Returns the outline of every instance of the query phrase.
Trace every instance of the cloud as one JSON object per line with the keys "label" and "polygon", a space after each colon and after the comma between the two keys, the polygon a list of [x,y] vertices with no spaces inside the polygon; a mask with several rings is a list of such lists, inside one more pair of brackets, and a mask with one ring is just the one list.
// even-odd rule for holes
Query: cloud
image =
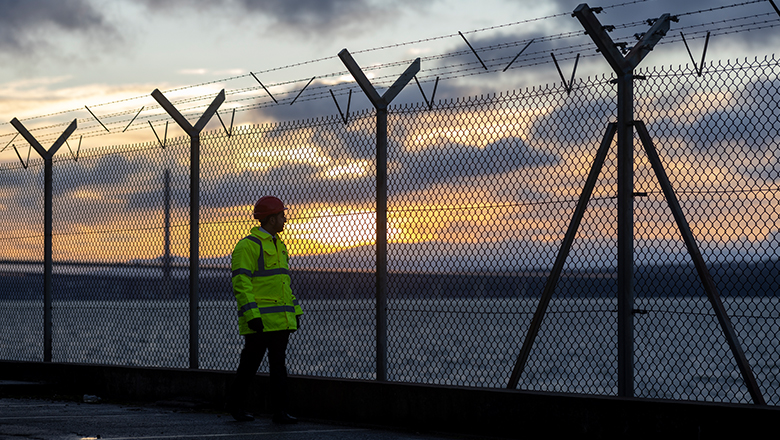
{"label": "cloud", "polygon": [[[550,145],[566,146],[564,148],[573,151],[580,150],[595,151],[599,146],[608,124],[615,116],[614,100],[608,94],[606,98],[598,97],[592,99],[566,100],[561,106],[556,108],[548,114],[538,119],[533,125],[530,137],[543,139]],[[561,99],[566,99],[564,95]]]}
{"label": "cloud", "polygon": [[[236,206],[248,201],[225,198],[230,194],[238,194],[253,199],[262,194],[276,193],[292,204],[326,203],[336,205],[361,205],[373,200],[375,188],[375,139],[373,114],[363,112],[353,117],[345,130],[340,118],[332,116],[314,121],[275,124],[267,131],[244,127],[237,128],[229,149],[232,160],[226,172],[203,177],[204,190],[215,195],[204,199],[204,203],[215,206]],[[413,118],[394,121],[389,137],[389,196],[396,196],[428,189],[436,185],[467,184],[472,179],[526,169],[557,165],[561,159],[559,155],[539,147],[530,147],[523,139],[510,135],[515,126],[506,126],[498,123],[488,128],[475,126],[473,131],[485,130],[473,136],[463,134],[462,123],[456,118],[438,124],[443,129],[449,124],[455,124],[452,128],[439,133],[435,138],[414,142],[426,122]],[[500,122],[515,115],[496,114],[495,119]]]}
{"label": "cloud", "polygon": [[[389,271],[436,272],[445,271],[470,273],[481,272],[509,272],[533,270],[548,271],[552,268],[560,249],[559,243],[549,241],[527,240],[508,240],[497,242],[462,242],[458,243],[434,241],[423,243],[388,243],[388,267]],[[583,271],[592,270],[603,273],[615,272],[617,263],[616,245],[612,237],[605,236],[574,240],[563,270]],[[743,239],[726,243],[704,242],[699,244],[710,249],[707,257],[707,265],[731,263],[736,261],[758,263],[768,261],[777,249],[780,233],[773,231],[766,238],[754,241]],[[293,256],[295,268],[375,270],[375,246],[358,246],[332,253]],[[649,240],[638,239],[635,243],[635,260],[638,265],[692,265],[692,258],[681,242],[669,239]],[[499,258],[495,256],[512,256],[512,258]],[[694,283],[699,282],[693,272]]]}
{"label": "cloud", "polygon": [[[4,122],[16,117],[23,121],[27,118],[41,116],[41,108],[46,108],[47,112],[52,113],[75,109],[83,109],[85,104],[92,106],[96,103],[128,99],[128,97],[149,96],[150,91],[158,86],[154,84],[132,84],[112,85],[104,83],[92,83],[83,85],[71,86],[65,84],[72,78],[68,76],[49,77],[45,76],[13,81],[0,84],[0,122]],[[90,115],[84,109],[82,113],[75,114],[71,113],[57,121],[68,123],[74,117],[82,117]],[[124,105],[116,105],[110,107],[113,112],[135,108],[135,102]],[[35,129],[35,121],[24,122],[28,129]],[[63,128],[55,130],[57,137],[60,133]],[[53,121],[47,121],[45,125],[49,125]],[[104,112],[101,108],[98,113]]]}
{"label": "cloud", "polygon": [[214,195],[204,198],[203,202],[212,206],[236,206],[253,202],[258,197],[265,194],[276,194],[290,204],[325,203],[337,205],[363,203],[372,196],[373,180],[373,162],[368,170],[355,169],[348,173],[346,166],[365,163],[371,147],[375,142],[372,134],[361,128],[363,123],[353,121],[347,130],[343,130],[343,123],[336,118],[327,118],[313,124],[276,124],[269,130],[238,126],[228,152],[211,154],[230,154],[228,168],[223,172],[202,178],[203,191]]}
{"label": "cloud", "polygon": [[177,73],[184,75],[205,75],[209,72],[208,69],[202,68],[195,68],[193,69],[183,69],[178,71]]}
{"label": "cloud", "polygon": [[780,113],[778,109],[778,98],[775,92],[780,86],[780,81],[773,81],[757,79],[732,93],[712,93],[704,95],[704,99],[713,99],[714,111],[702,114],[693,121],[683,119],[675,121],[674,128],[678,130],[689,146],[697,152],[721,155],[729,151],[734,152],[728,155],[730,166],[737,170],[746,178],[758,178],[770,182],[780,182],[780,157],[776,151],[777,144],[780,139],[780,131],[776,123]]}
{"label": "cloud", "polygon": [[447,144],[440,145],[417,152],[401,152],[395,159],[397,164],[395,173],[391,173],[390,178],[394,183],[395,193],[420,190],[437,184],[449,182],[457,183],[467,178],[507,173],[514,170],[554,165],[562,159],[558,155],[529,147],[522,139],[510,137],[490,143],[484,148],[467,145]]}
{"label": "cloud", "polygon": [[236,68],[230,69],[212,69],[206,68],[200,67],[202,68],[192,68],[181,69],[175,72],[182,75],[205,76],[203,75],[225,76],[223,75],[235,76],[242,75],[247,72],[243,69]]}
{"label": "cloud", "polygon": [[376,24],[398,15],[404,7],[411,5],[421,8],[413,1],[404,1],[389,3],[367,0],[200,0],[142,0],[143,5],[154,11],[169,13],[188,9],[200,11],[207,8],[233,14],[262,16],[270,20],[276,30],[290,30],[300,35],[320,36],[324,33],[330,34],[348,29],[368,29],[370,24]]}
{"label": "cloud", "polygon": [[[614,25],[618,28],[609,34],[614,42],[627,42],[630,48],[636,43],[635,35],[650,29],[645,19],[654,19],[666,13],[679,17],[679,21],[670,23],[670,32],[660,42],[655,52],[639,66],[691,62],[679,32],[684,32],[696,62],[700,60],[707,31],[712,29],[712,37],[708,45],[707,60],[738,54],[743,55],[748,48],[759,51],[774,50],[780,38],[774,32],[763,30],[777,25],[777,15],[768,3],[742,4],[735,8],[731,2],[657,0],[650,2],[631,3],[621,7],[605,7],[604,11],[596,16],[602,25]],[[498,73],[493,82],[507,83],[510,77],[516,86],[555,82],[561,83],[549,53],[554,53],[568,81],[576,54],[582,55],[578,64],[576,77],[612,72],[601,54],[596,53],[596,45],[583,33],[584,29],[577,19],[567,14],[554,18],[534,21],[532,16],[529,21],[495,30],[465,35],[490,71]],[[424,63],[425,74],[448,76],[470,76],[484,71],[476,56],[458,35],[448,40],[449,47],[441,52],[452,54],[445,58],[436,58]],[[547,10],[560,13],[574,10],[578,2],[555,0]],[[500,73],[531,38],[536,39],[513,64],[509,72]]]}
{"label": "cloud", "polygon": [[[491,71],[499,71],[506,67],[514,57],[520,53],[533,38],[534,40],[525,50],[515,63],[521,64],[522,60],[543,58],[550,59],[550,52],[559,47],[566,47],[570,41],[557,39],[547,41],[541,38],[552,33],[560,32],[560,29],[553,30],[521,27],[508,28],[513,30],[463,35],[474,49],[473,52],[461,37],[453,37],[451,46],[446,52],[452,55],[446,58],[437,57],[433,60],[434,64],[442,66],[460,66],[471,63],[475,68],[483,69],[479,62],[480,58]],[[475,50],[479,55],[479,60],[475,54]]]}
{"label": "cloud", "polygon": [[35,52],[41,47],[53,45],[54,41],[51,31],[84,37],[97,33],[104,37],[115,36],[112,27],[101,13],[87,0],[72,0],[67,2],[59,0],[27,0],[23,1],[9,0],[0,0],[0,52],[16,56],[29,55]]}
{"label": "cloud", "polygon": [[295,1],[283,0],[237,0],[239,4],[247,11],[265,14],[271,16],[280,24],[298,29],[312,28],[317,30],[321,30],[344,24],[354,19],[368,19],[376,15],[385,15],[388,9],[365,0],[299,0]]}

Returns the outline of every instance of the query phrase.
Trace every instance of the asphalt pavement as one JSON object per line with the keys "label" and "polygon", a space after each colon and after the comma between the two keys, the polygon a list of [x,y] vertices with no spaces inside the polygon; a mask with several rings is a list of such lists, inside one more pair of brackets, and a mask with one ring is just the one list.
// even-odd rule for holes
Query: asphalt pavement
{"label": "asphalt pavement", "polygon": [[[95,399],[91,396],[54,397],[45,398],[15,397],[0,397],[0,440],[154,440],[158,439],[195,440],[238,439],[323,440],[343,439],[348,440],[417,440],[455,438],[409,432],[398,432],[368,427],[333,425],[317,421],[301,420],[295,425],[274,425],[269,416],[259,415],[253,422],[237,422],[229,415],[220,411],[204,408],[185,402],[158,402],[154,404],[138,404],[110,403]],[[88,404],[85,400],[98,400]]]}

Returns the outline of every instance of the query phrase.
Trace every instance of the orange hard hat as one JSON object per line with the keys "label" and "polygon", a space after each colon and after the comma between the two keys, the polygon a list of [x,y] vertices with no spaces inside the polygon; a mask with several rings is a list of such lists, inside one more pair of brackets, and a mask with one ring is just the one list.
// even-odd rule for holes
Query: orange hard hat
{"label": "orange hard hat", "polygon": [[256,220],[261,220],[271,215],[276,214],[285,210],[283,202],[278,198],[271,196],[264,196],[257,201],[254,207],[253,215]]}

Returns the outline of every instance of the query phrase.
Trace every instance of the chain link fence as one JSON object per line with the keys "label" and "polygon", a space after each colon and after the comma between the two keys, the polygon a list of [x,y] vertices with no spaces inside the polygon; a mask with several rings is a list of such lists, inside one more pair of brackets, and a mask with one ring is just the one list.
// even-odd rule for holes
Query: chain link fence
{"label": "chain link fence", "polygon": [[[607,77],[576,81],[571,94],[555,86],[420,105],[391,107],[388,122],[388,381],[505,388],[607,124],[614,119],[616,89]],[[236,128],[230,137],[220,130],[201,135],[199,367],[232,371],[237,366],[240,347],[228,262],[234,244],[252,228],[251,206],[260,195],[276,194],[291,208],[283,236],[291,253],[293,287],[305,311],[301,329],[294,336],[287,356],[290,374],[363,379],[376,378],[375,131],[373,112],[362,112],[345,124],[339,117]],[[162,148],[157,143],[90,150],[74,161],[59,154],[54,163],[53,361],[188,368],[189,139],[183,137]],[[766,400],[779,404],[778,212],[780,64],[770,58],[708,65],[700,77],[690,67],[647,71],[635,82],[636,118],[646,123]],[[638,138],[635,142],[635,392],[638,397],[745,403],[752,402]],[[612,145],[519,385],[521,389],[606,395],[617,395],[616,156]],[[42,254],[43,162],[31,160],[28,168],[6,164],[0,169],[0,302],[0,358],[40,362],[43,350]]]}

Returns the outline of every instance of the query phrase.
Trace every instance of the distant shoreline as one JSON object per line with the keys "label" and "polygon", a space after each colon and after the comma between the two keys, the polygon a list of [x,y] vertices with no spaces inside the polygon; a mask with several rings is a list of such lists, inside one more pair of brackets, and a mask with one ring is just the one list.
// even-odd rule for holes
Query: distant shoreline
{"label": "distant shoreline", "polygon": [[[139,299],[174,299],[188,297],[188,269],[179,265],[171,266],[166,277],[162,265],[56,263],[53,278],[54,300]],[[541,269],[513,273],[458,273],[388,272],[388,298],[536,298],[542,294],[549,272]],[[374,297],[376,279],[373,271],[357,270],[299,270],[291,270],[293,287],[301,298],[320,299],[369,299]],[[708,267],[720,294],[725,297],[776,297],[780,291],[780,261],[768,260],[758,263],[737,262],[712,264]],[[696,269],[691,265],[636,266],[634,273],[636,298],[705,297]],[[43,294],[42,262],[0,262],[0,299],[34,299]],[[568,298],[611,298],[617,294],[617,277],[615,272],[593,272],[572,270],[562,273],[554,296]],[[200,269],[200,299],[219,299],[232,298],[229,268],[204,265]]]}

